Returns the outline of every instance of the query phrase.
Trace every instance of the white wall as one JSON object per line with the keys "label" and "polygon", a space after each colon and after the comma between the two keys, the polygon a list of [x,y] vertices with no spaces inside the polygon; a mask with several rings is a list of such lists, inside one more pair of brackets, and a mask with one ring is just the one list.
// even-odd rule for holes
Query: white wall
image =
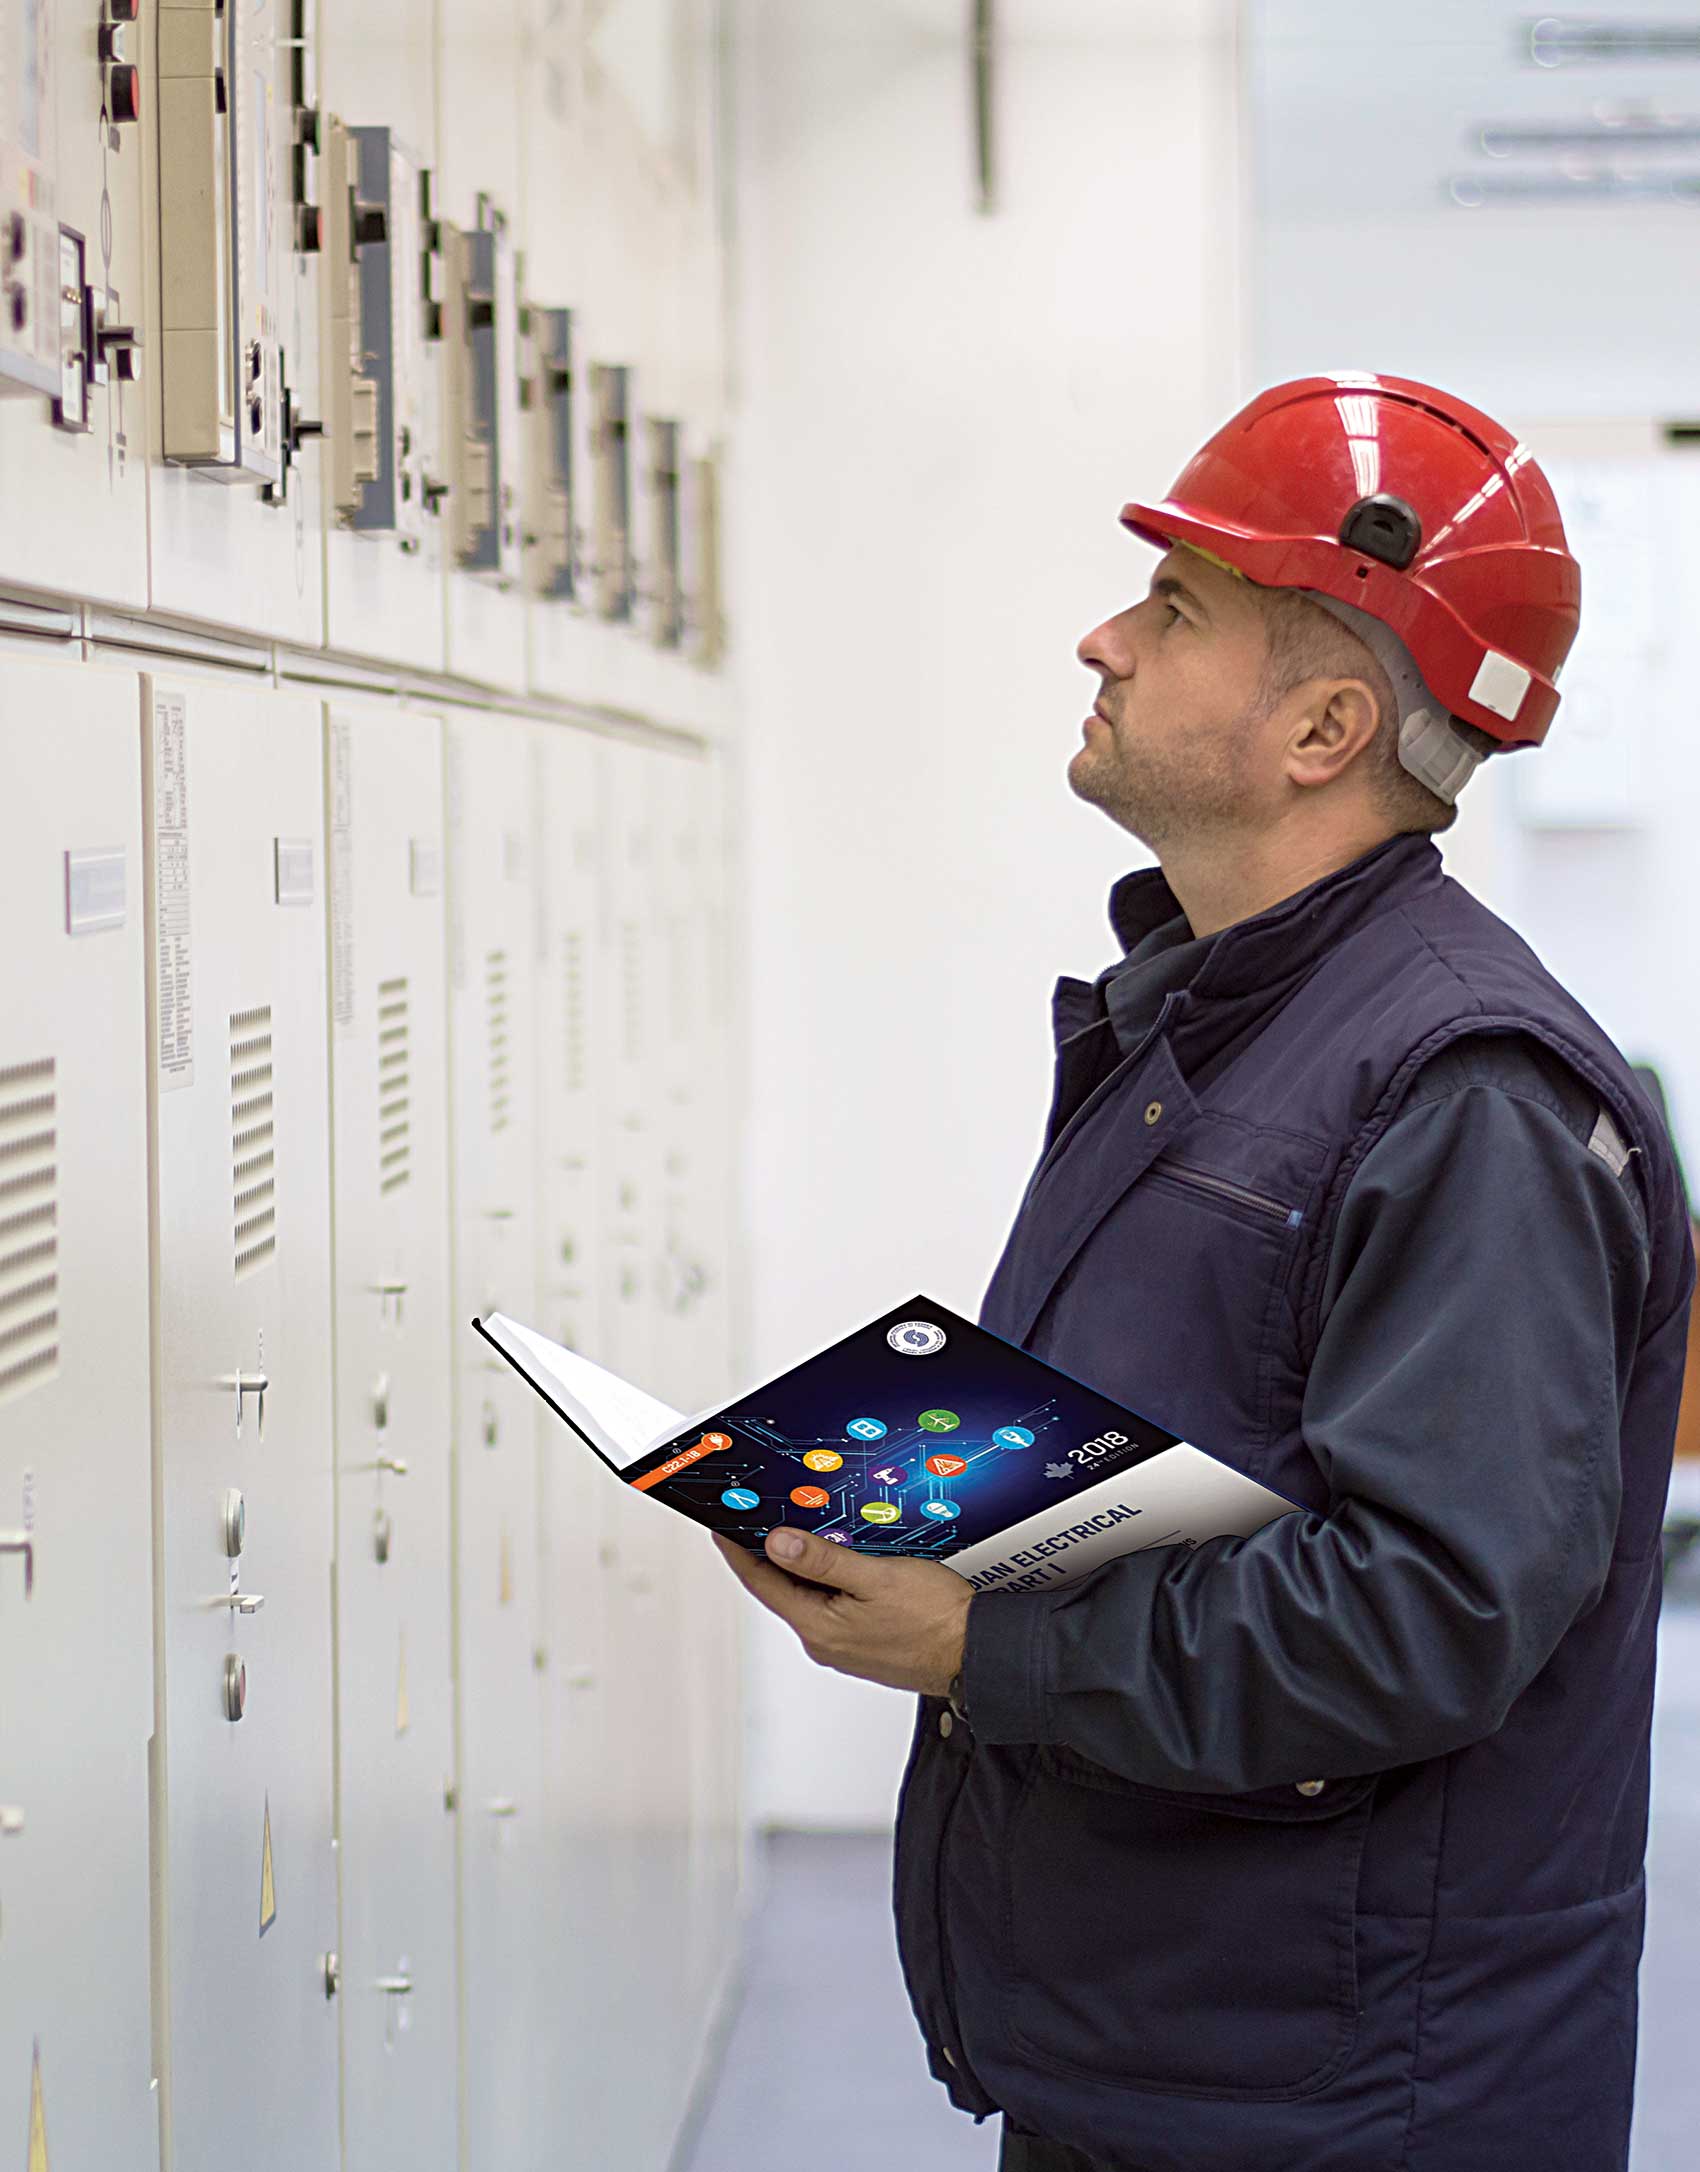
{"label": "white wall", "polygon": [[[1071,652],[1078,635],[1145,585],[1151,558],[1115,521],[1132,493],[1159,490],[1239,396],[1235,65],[1229,9],[1201,0],[1009,0],[999,11],[999,207],[973,213],[965,9],[955,0],[843,8],[826,0],[746,0],[736,19],[740,449],[730,491],[748,822],[744,906],[753,1026],[746,1214],[753,1282],[746,1359],[759,1378],[918,1289],[973,1317],[1039,1144],[1050,1084],[1049,994],[1058,972],[1093,973],[1117,953],[1103,912],[1108,883],[1147,855],[1069,793],[1064,776],[1092,690]],[[814,1669],[766,1616],[754,1634],[754,1813],[772,1823],[878,1826],[890,1817],[912,1702]]]}

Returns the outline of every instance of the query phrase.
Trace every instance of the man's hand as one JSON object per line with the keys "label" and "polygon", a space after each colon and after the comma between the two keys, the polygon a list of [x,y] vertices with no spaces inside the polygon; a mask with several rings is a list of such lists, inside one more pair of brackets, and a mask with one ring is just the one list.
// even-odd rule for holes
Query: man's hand
{"label": "man's hand", "polygon": [[715,1534],[715,1543],[746,1590],[796,1631],[806,1653],[819,1665],[887,1686],[943,1697],[963,1663],[967,1615],[973,1592],[967,1581],[943,1564],[903,1559],[872,1559],[795,1529],[779,1528],[767,1534],[765,1561]]}

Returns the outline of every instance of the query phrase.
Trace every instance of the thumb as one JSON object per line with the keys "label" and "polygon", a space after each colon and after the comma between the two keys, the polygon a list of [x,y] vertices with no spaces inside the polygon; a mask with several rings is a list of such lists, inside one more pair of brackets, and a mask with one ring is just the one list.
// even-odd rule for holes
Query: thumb
{"label": "thumb", "polygon": [[780,1526],[769,1531],[764,1545],[769,1559],[789,1574],[857,1596],[867,1594],[877,1580],[876,1565],[860,1560],[849,1545],[838,1545],[790,1526]]}

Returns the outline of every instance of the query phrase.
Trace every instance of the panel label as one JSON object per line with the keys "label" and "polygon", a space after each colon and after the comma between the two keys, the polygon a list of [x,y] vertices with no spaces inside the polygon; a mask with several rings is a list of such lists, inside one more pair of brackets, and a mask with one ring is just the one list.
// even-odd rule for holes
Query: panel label
{"label": "panel label", "polygon": [[65,856],[66,913],[67,934],[80,936],[124,927],[127,915],[126,853],[122,847],[66,851]]}
{"label": "panel label", "polygon": [[355,1021],[355,973],[353,907],[352,754],[350,726],[344,721],[332,719],[329,741],[331,957],[333,1020],[337,1030],[349,1030]]}
{"label": "panel label", "polygon": [[312,840],[277,837],[274,842],[275,899],[278,905],[292,907],[312,905],[315,894],[315,870]]}
{"label": "panel label", "polygon": [[182,693],[159,693],[154,704],[154,815],[158,1055],[162,1091],[193,1085],[193,973],[190,903],[189,810],[186,769],[186,699]]}
{"label": "panel label", "polygon": [[410,888],[412,896],[426,898],[439,896],[442,886],[442,849],[438,839],[414,837],[409,842]]}

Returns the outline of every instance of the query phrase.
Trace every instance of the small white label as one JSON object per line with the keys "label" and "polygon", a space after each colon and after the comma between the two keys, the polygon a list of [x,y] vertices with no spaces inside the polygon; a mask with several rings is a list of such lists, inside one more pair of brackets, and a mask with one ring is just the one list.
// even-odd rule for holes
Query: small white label
{"label": "small white label", "polygon": [[1489,651],[1484,658],[1471,689],[1471,699],[1508,721],[1516,721],[1533,676],[1527,669],[1497,652]]}
{"label": "small white label", "polygon": [[186,770],[186,699],[181,693],[156,694],[154,710],[153,830],[155,866],[157,1033],[161,1090],[192,1086],[194,1033],[190,907],[189,825]]}
{"label": "small white label", "polygon": [[315,893],[314,851],[311,840],[278,838],[274,839],[276,903],[281,906],[306,906],[312,904]]}
{"label": "small white label", "polygon": [[350,729],[347,723],[333,718],[330,728],[330,846],[331,969],[334,1025],[343,1032],[352,1027],[355,1018],[354,891],[352,823],[352,754]]}
{"label": "small white label", "polygon": [[416,838],[409,840],[410,890],[415,897],[434,897],[440,894],[442,885],[442,853],[440,841],[435,838]]}
{"label": "small white label", "polygon": [[69,850],[65,853],[66,923],[68,935],[80,936],[124,927],[127,916],[126,852],[121,848]]}

